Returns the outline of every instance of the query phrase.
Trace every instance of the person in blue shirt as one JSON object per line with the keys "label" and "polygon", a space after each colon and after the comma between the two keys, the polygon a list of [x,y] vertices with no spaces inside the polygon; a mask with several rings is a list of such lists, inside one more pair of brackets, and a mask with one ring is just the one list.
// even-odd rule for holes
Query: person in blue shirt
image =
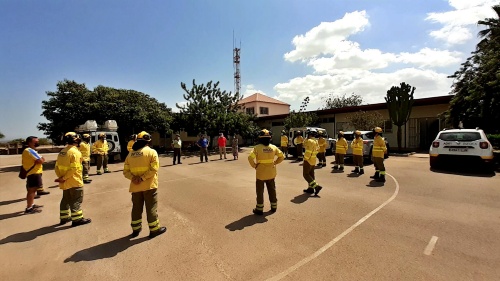
{"label": "person in blue shirt", "polygon": [[197,143],[197,146],[200,147],[200,162],[203,162],[203,156],[205,157],[205,161],[208,162],[208,152],[209,140],[205,137],[207,136],[203,134],[199,136],[201,137],[200,138]]}

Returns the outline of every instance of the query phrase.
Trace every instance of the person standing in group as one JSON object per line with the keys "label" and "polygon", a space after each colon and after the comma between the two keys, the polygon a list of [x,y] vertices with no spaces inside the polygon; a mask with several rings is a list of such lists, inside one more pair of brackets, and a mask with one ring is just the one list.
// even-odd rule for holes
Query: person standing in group
{"label": "person standing in group", "polygon": [[91,183],[92,180],[89,178],[90,162],[90,142],[91,136],[88,134],[83,134],[82,136],[82,140],[79,144],[78,146],[80,151],[82,155],[82,164],[83,172],[82,170],[83,178],[83,182],[86,184]]}
{"label": "person standing in group", "polygon": [[231,145],[233,157],[234,157],[234,160],[238,160],[238,156],[239,152],[238,153],[239,145],[239,141],[237,136],[236,133],[235,133],[232,138],[232,145]]}
{"label": "person standing in group", "polygon": [[265,129],[260,132],[258,138],[259,143],[252,151],[248,157],[248,160],[252,168],[256,169],[256,208],[252,210],[255,215],[263,215],[264,201],[264,183],[267,187],[271,207],[271,212],[277,212],[277,201],[275,179],[277,174],[276,165],[282,162],[284,159],[283,153],[274,145],[270,144],[271,140],[271,133]]}
{"label": "person standing in group", "polygon": [[100,133],[97,141],[93,143],[92,149],[92,153],[97,155],[97,160],[96,158],[97,166],[97,175],[101,175],[102,174],[101,169],[102,165],[104,169],[104,173],[110,173],[107,166],[108,164],[108,152],[109,148],[106,139],[106,134],[104,133]]}
{"label": "person standing in group", "polygon": [[379,126],[373,129],[374,137],[372,155],[375,168],[375,175],[370,177],[379,182],[385,182],[385,176],[386,172],[384,162],[384,157],[387,152],[387,149],[385,141],[382,136],[382,130]]}
{"label": "person standing in group", "polygon": [[223,155],[224,155],[224,159],[227,159],[226,154],[226,150],[227,140],[224,135],[223,133],[219,133],[218,142],[218,144],[220,157],[221,160]]}
{"label": "person standing in group", "polygon": [[127,148],[128,152],[131,152],[132,150],[133,145],[136,141],[137,136],[136,134],[132,134],[129,138],[129,143],[128,141]]}
{"label": "person standing in group", "polygon": [[206,162],[208,162],[208,151],[209,141],[204,134],[201,134],[199,139],[197,143],[196,144],[200,149],[200,162],[203,162],[203,157],[204,157]]}
{"label": "person standing in group", "polygon": [[360,175],[364,174],[363,161],[363,150],[364,144],[362,136],[360,131],[356,130],[354,134],[355,138],[354,139],[351,143],[351,145],[353,156],[353,161],[355,166],[355,170],[351,171],[353,173],[357,173]]}
{"label": "person standing in group", "polygon": [[[37,137],[33,136],[26,137],[25,144],[28,146],[24,150],[22,154],[22,168],[27,171],[26,176],[26,185],[27,193],[26,197],[27,205],[25,212],[27,214],[32,214],[41,212],[43,210],[39,209],[43,206],[33,204],[36,196],[38,188],[43,188],[42,174],[43,172],[43,165],[42,165],[45,161],[44,157],[40,156],[37,152],[35,148],[39,146],[39,141]],[[47,192],[43,194],[49,194]]]}
{"label": "person standing in group", "polygon": [[288,144],[289,140],[287,134],[285,130],[282,130],[281,134],[280,145],[281,146],[281,150],[284,154],[285,155],[285,159],[288,159]]}
{"label": "person standing in group", "polygon": [[307,139],[305,143],[305,150],[303,166],[303,178],[307,181],[308,185],[308,189],[302,190],[306,193],[318,195],[322,188],[315,180],[315,168],[317,156],[319,150],[319,146],[318,142],[315,137],[317,136],[317,129],[309,129],[307,132]]}
{"label": "person standing in group", "polygon": [[158,188],[158,180],[159,160],[157,152],[149,147],[151,136],[147,132],[143,131],[137,135],[137,140],[133,147],[133,151],[127,157],[125,161],[123,173],[125,177],[131,181],[129,189],[132,196],[132,203],[131,222],[132,232],[131,237],[137,237],[142,229],[142,218],[143,208],[145,204],[148,224],[150,232],[149,237],[153,238],[166,232],[166,227],[162,227],[159,221],[157,212],[158,200],[157,192]]}
{"label": "person standing in group", "polygon": [[58,178],[55,181],[59,183],[59,187],[63,190],[63,196],[60,203],[60,225],[66,224],[66,223],[71,221],[73,227],[90,223],[92,219],[84,218],[81,206],[83,199],[83,189],[82,164],[82,154],[77,146],[80,141],[79,136],[73,132],[69,132],[64,135],[64,140],[67,145],[58,155],[55,166],[55,172]]}
{"label": "person standing in group", "polygon": [[182,164],[181,161],[181,155],[182,141],[179,134],[176,134],[175,137],[172,142],[172,147],[174,151],[173,160],[173,165],[176,165],[176,158],[178,164]]}
{"label": "person standing in group", "polygon": [[317,157],[319,161],[318,163],[318,167],[325,167],[326,165],[326,149],[327,143],[325,138],[325,132],[323,131],[319,131],[318,134],[318,142],[319,148]]}
{"label": "person standing in group", "polygon": [[344,132],[339,130],[338,137],[336,144],[335,160],[335,164],[333,168],[333,169],[343,171],[344,169],[344,159],[348,148],[348,144],[345,138],[344,137]]}
{"label": "person standing in group", "polygon": [[296,131],[295,134],[294,143],[296,147],[297,159],[298,162],[303,161],[303,145],[304,139],[301,131]]}

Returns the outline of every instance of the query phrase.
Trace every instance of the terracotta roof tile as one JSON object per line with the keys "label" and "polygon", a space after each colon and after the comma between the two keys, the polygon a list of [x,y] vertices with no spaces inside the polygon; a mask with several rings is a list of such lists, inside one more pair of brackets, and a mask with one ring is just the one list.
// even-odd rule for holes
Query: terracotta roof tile
{"label": "terracotta roof tile", "polygon": [[264,102],[277,104],[288,105],[290,105],[286,103],[259,93],[256,93],[252,95],[245,98],[244,98],[237,103],[241,104],[245,104],[251,102]]}

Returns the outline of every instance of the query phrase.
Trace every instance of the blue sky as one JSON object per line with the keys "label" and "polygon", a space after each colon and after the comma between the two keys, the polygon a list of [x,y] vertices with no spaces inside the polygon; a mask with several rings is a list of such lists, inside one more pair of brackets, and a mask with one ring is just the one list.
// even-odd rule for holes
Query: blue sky
{"label": "blue sky", "polygon": [[312,98],[309,109],[319,108],[322,99],[331,94],[336,95],[353,92],[362,96],[365,103],[382,102],[387,89],[404,81],[417,87],[416,97],[447,95],[452,81],[445,76],[453,73],[469,55],[477,42],[478,20],[493,16],[491,7],[499,1],[487,0],[434,0],[424,1],[392,0],[317,0],[193,1],[164,1],[94,0],[78,1],[0,0],[0,100],[0,131],[9,139],[33,135],[44,136],[36,128],[37,123],[46,121],[41,115],[41,101],[47,98],[45,91],[55,91],[57,82],[67,78],[85,84],[90,90],[99,85],[136,90],[149,94],[175,109],[175,103],[184,101],[179,83],[219,81],[221,89],[233,91],[233,67],[232,63],[233,31],[242,48],[241,59],[242,92],[248,95],[258,92],[289,102],[294,110],[307,95]]}

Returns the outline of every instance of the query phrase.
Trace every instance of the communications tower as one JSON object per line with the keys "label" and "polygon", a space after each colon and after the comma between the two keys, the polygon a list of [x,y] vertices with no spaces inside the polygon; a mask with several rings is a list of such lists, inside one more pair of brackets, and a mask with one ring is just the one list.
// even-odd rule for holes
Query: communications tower
{"label": "communications tower", "polygon": [[241,85],[240,66],[240,58],[241,44],[241,40],[240,43],[240,47],[238,48],[234,45],[236,45],[234,39],[234,32],[233,35],[233,58],[234,78],[234,93],[239,94],[241,89]]}

